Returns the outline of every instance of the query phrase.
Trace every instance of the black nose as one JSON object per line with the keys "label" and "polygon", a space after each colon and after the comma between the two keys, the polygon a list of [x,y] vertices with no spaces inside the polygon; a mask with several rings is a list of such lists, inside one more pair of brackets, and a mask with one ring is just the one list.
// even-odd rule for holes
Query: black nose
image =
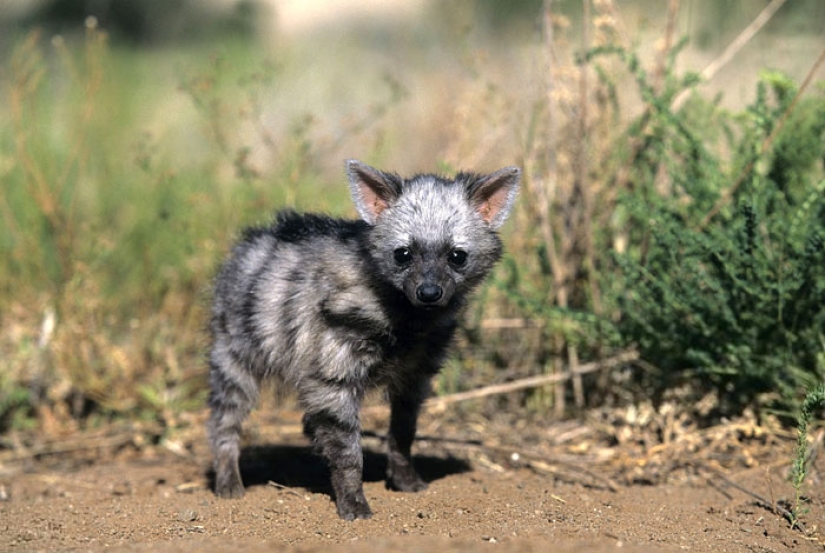
{"label": "black nose", "polygon": [[433,303],[438,301],[442,297],[443,293],[442,289],[440,286],[432,284],[425,284],[418,287],[416,291],[416,296],[421,302],[428,303]]}

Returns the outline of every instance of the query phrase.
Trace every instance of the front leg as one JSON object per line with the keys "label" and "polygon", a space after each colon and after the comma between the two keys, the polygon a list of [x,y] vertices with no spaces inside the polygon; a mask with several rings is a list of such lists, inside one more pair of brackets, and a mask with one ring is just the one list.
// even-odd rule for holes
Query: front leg
{"label": "front leg", "polygon": [[390,426],[387,443],[388,447],[387,486],[398,491],[411,492],[417,492],[426,489],[427,485],[418,474],[412,464],[411,447],[415,437],[418,417],[421,405],[428,394],[430,389],[429,383],[430,376],[420,378],[402,385],[390,386],[388,390],[391,409]]}
{"label": "front leg", "polygon": [[314,443],[329,465],[338,514],[342,519],[349,520],[370,518],[373,514],[368,504],[363,491],[363,457],[360,440],[360,421],[358,415],[360,404],[360,394],[349,394],[344,390],[328,390],[324,392],[316,391],[302,398],[308,410],[304,418],[305,433],[312,438]]}

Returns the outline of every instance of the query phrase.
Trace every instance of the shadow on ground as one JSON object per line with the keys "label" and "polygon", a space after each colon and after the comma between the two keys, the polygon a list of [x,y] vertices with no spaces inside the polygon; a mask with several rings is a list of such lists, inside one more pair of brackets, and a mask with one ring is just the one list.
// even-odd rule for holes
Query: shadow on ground
{"label": "shadow on ground", "polygon": [[[270,481],[291,488],[302,488],[314,493],[322,493],[332,496],[333,492],[330,481],[330,473],[325,461],[308,446],[282,445],[248,446],[241,451],[240,470],[245,487],[267,485]],[[445,457],[425,455],[415,455],[413,459],[414,465],[425,482],[429,483],[447,476],[472,471],[469,462],[451,456]],[[364,448],[364,482],[383,481],[386,477],[387,462],[385,453]],[[214,471],[210,469],[207,475],[209,480],[210,488],[214,490]]]}

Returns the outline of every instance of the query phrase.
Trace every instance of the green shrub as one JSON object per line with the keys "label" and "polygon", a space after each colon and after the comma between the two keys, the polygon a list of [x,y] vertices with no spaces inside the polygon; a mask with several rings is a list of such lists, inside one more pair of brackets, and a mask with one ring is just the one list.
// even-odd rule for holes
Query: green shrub
{"label": "green shrub", "polygon": [[[805,389],[825,379],[825,372],[816,362],[825,332],[825,199],[821,161],[825,156],[825,97],[819,95],[802,101],[789,113],[796,88],[787,78],[774,74],[762,77],[755,103],[742,114],[719,114],[718,127],[691,131],[691,109],[663,113],[659,102],[645,138],[654,144],[638,157],[633,170],[638,181],[621,202],[629,220],[631,247],[616,256],[621,275],[616,300],[620,316],[619,329],[625,339],[638,344],[643,358],[661,369],[661,373],[644,383],[655,395],[687,381],[699,393],[716,390],[722,414],[737,413],[746,406],[771,407],[786,411],[794,407]],[[711,136],[727,136],[733,156],[727,161],[719,149],[707,147]],[[669,188],[664,194],[654,181],[659,167],[664,167]],[[777,128],[787,111],[790,115],[781,130]]]}

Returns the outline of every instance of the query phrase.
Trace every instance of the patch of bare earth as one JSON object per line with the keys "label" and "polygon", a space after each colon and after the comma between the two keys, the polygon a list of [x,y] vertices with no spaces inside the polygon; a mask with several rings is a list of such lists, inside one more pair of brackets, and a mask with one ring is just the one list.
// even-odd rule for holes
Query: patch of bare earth
{"label": "patch of bare earth", "polygon": [[581,551],[804,552],[825,550],[821,528],[825,517],[825,498],[815,460],[806,486],[804,530],[793,529],[781,512],[792,505],[793,490],[786,479],[794,444],[792,434],[743,423],[699,430],[663,418],[657,429],[592,416],[587,422],[548,423],[463,417],[459,422],[430,413],[423,416],[416,461],[430,488],[416,495],[387,491],[383,482],[382,416],[367,417],[365,438],[365,492],[376,515],[372,519],[345,523],[337,518],[325,468],[299,433],[298,413],[270,411],[256,414],[250,422],[241,466],[248,492],[242,500],[220,500],[209,491],[208,450],[199,420],[189,421],[155,445],[145,427],[108,429],[54,441],[19,440],[16,447],[0,450],[0,551],[98,551],[109,550],[180,552],[265,551],[337,552],[406,551]]}

